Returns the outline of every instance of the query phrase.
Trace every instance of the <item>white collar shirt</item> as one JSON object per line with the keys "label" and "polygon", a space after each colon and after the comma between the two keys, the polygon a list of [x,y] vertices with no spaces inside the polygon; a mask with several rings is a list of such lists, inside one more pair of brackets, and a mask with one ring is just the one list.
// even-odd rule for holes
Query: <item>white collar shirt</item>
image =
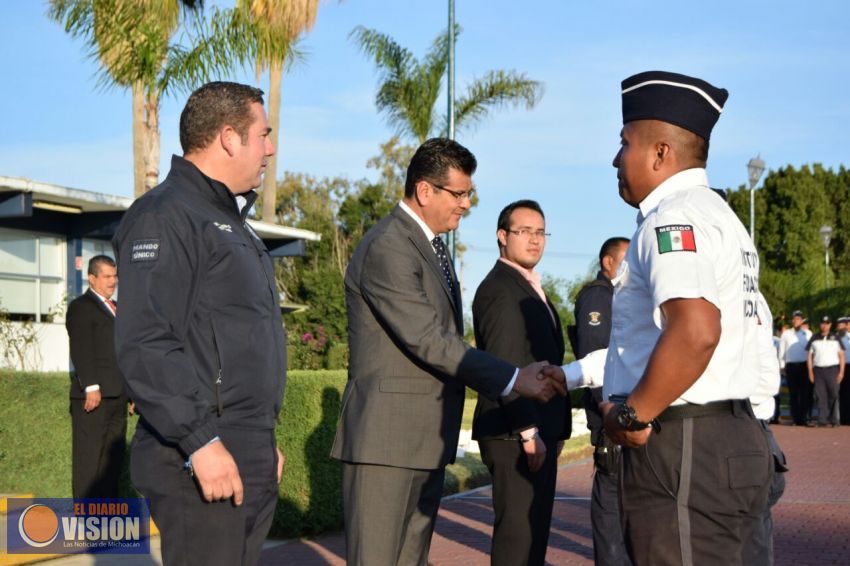
{"label": "white collar shirt", "polygon": [[[399,201],[399,207],[413,219],[422,230],[430,244],[435,236],[434,232],[427,225],[404,201]],[[432,246],[433,249],[433,243]]]}
{"label": "white collar shirt", "polygon": [[780,338],[779,353],[780,365],[783,369],[787,363],[805,363],[807,360],[806,346],[812,335],[812,332],[801,327],[798,329],[791,328],[784,331]]}
{"label": "white collar shirt", "polygon": [[721,334],[719,342],[703,374],[674,404],[687,402],[701,404],[717,400],[749,398],[755,391],[759,380],[758,281],[758,256],[750,238],[740,221],[728,205],[710,189],[704,168],[694,168],[683,171],[669,178],[648,195],[639,205],[638,226],[614,283],[612,330],[604,378],[604,395],[628,395],[642,378],[650,357],[665,326],[661,306],[667,301],[679,298],[701,298],[715,305],[721,313]]}
{"label": "white collar shirt", "polygon": [[110,304],[111,298],[102,296],[102,295],[96,292],[93,288],[89,287],[91,291],[107,308],[112,315],[115,316],[115,312],[113,304]]}
{"label": "white collar shirt", "polygon": [[813,335],[806,346],[806,350],[812,351],[813,367],[827,367],[838,366],[840,361],[839,353],[845,349],[843,343],[836,334],[830,333],[825,336],[821,334]]}

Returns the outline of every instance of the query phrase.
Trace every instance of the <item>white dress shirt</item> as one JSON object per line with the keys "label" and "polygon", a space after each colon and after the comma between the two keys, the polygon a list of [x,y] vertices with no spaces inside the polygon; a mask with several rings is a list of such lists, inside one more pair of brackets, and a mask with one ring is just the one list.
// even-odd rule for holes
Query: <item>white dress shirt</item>
{"label": "white dress shirt", "polygon": [[719,342],[703,374],[674,404],[687,402],[701,404],[717,400],[749,398],[759,382],[760,368],[758,317],[758,257],[749,235],[730,207],[710,189],[704,168],[695,168],[683,171],[669,178],[648,195],[639,205],[638,225],[614,286],[612,329],[604,380],[604,395],[606,399],[612,394],[628,395],[641,379],[666,323],[660,306],[670,299],[685,298],[690,299],[701,298],[713,304],[720,312],[721,334]]}

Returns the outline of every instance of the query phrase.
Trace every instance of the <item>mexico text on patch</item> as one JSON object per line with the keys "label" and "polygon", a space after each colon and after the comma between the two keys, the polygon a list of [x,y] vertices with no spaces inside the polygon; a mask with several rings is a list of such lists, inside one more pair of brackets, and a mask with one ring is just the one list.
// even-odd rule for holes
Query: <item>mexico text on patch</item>
{"label": "mexico text on patch", "polygon": [[697,250],[693,227],[692,225],[666,225],[655,228],[657,237],[658,247],[658,252],[661,254],[669,252],[682,251],[696,252]]}
{"label": "mexico text on patch", "polygon": [[143,239],[141,240],[135,240],[132,242],[131,255],[131,262],[150,261],[155,261],[159,259],[160,239]]}

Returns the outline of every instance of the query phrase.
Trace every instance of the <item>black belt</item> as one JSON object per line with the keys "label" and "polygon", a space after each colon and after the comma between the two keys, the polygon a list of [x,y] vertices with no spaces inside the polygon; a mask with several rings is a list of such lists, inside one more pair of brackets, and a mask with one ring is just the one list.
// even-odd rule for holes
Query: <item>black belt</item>
{"label": "black belt", "polygon": [[695,418],[725,414],[734,414],[736,406],[740,409],[746,410],[745,406],[750,403],[746,400],[723,400],[701,404],[697,404],[689,403],[671,406],[658,415],[657,420],[662,422],[673,420],[679,420],[687,418]]}

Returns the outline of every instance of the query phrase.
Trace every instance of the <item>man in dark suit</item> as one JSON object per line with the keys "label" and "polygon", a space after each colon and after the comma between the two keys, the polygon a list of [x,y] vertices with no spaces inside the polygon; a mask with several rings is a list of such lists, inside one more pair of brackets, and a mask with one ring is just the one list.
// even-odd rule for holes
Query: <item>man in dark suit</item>
{"label": "man in dark suit", "polygon": [[532,364],[522,369],[464,344],[460,287],[439,234],[456,229],[463,214],[468,210],[473,192],[471,177],[477,165],[474,156],[460,144],[448,139],[430,139],[417,150],[408,167],[403,201],[364,236],[350,262],[344,279],[349,323],[350,367],[332,456],[343,462],[344,510],[348,564],[357,565],[425,564],[441,496],[445,466],[454,460],[463,410],[465,385],[494,400],[514,392],[546,402],[556,393],[565,394],[563,376],[559,383],[540,374],[544,364]]}
{"label": "man in dark suit", "polygon": [[73,479],[73,498],[118,498],[118,484],[124,459],[127,418],[127,401],[122,378],[117,365],[113,334],[116,305],[112,299],[117,283],[116,264],[109,256],[97,255],[90,260],[88,266],[89,289],[70,303],[67,314],[66,323],[70,344],[70,353],[75,371],[70,387],[72,427]]}
{"label": "man in dark suit", "polygon": [[[492,565],[543,565],[545,560],[554,498],[558,454],[571,430],[571,398],[556,396],[544,405],[513,395],[497,400],[479,397],[473,423],[473,438],[479,441],[482,458],[492,475],[495,518],[491,555]],[[476,291],[472,309],[477,347],[519,366],[543,360],[560,365],[565,351],[561,323],[553,305],[547,299],[541,285],[540,275],[533,270],[542,257],[546,242],[545,219],[539,204],[531,200],[522,200],[507,205],[498,216],[497,230],[500,258]]]}

